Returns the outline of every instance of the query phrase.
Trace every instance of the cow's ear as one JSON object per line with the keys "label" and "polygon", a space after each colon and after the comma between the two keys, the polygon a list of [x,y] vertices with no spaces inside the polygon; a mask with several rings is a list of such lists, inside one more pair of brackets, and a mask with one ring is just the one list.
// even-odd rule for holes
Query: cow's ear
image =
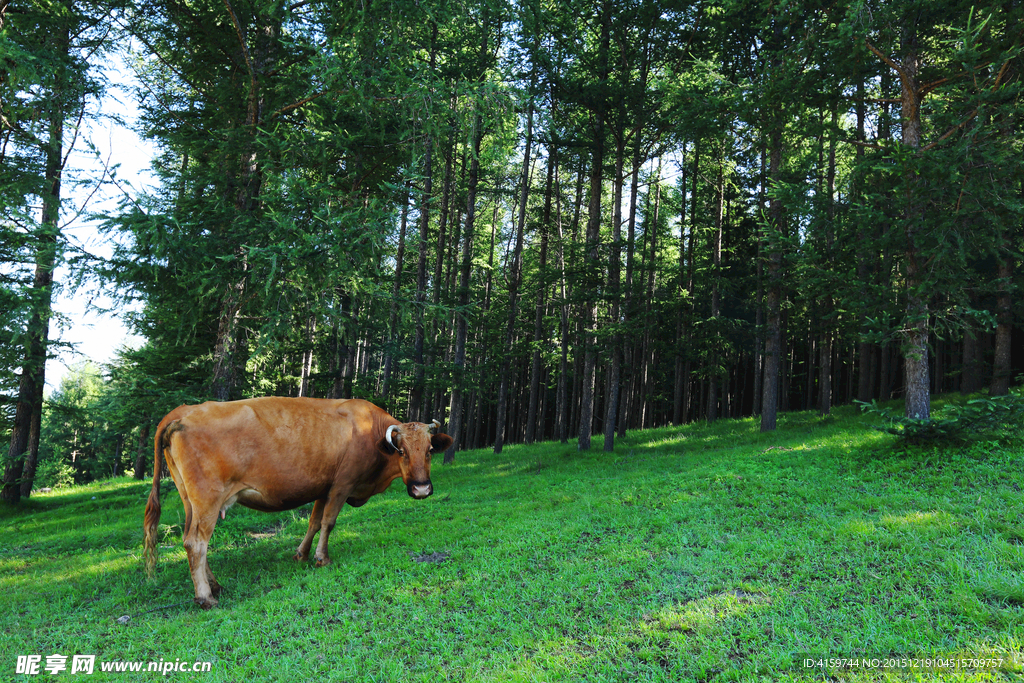
{"label": "cow's ear", "polygon": [[401,431],[398,425],[392,425],[387,428],[383,441],[383,451],[388,454],[396,452],[401,452],[403,439]]}
{"label": "cow's ear", "polygon": [[402,442],[401,433],[396,425],[392,425],[386,431],[384,437],[378,442],[377,447],[380,452],[386,455],[390,455],[400,451]]}
{"label": "cow's ear", "polygon": [[447,450],[452,445],[453,441],[452,437],[446,434],[436,434],[431,437],[431,444],[435,452],[442,452]]}

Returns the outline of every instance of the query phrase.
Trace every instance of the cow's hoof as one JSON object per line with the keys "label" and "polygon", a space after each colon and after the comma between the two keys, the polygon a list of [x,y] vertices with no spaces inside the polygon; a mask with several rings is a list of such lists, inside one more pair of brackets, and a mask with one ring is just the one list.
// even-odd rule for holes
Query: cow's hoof
{"label": "cow's hoof", "polygon": [[331,564],[331,560],[328,558],[321,558],[317,557],[315,564],[317,567],[321,567],[326,566]]}
{"label": "cow's hoof", "polygon": [[306,562],[308,558],[308,554],[304,554],[297,551],[294,556],[294,560],[299,563]]}
{"label": "cow's hoof", "polygon": [[210,609],[217,606],[219,601],[215,598],[211,596],[212,597],[206,598],[195,597],[194,601],[199,607],[203,609]]}

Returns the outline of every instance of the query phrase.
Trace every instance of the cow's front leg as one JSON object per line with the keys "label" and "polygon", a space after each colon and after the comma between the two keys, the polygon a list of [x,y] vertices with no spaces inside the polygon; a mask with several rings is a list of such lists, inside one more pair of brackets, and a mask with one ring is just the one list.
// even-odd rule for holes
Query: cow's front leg
{"label": "cow's front leg", "polygon": [[315,501],[314,506],[311,512],[307,531],[294,556],[296,561],[303,562],[307,560],[314,536],[321,528],[321,521],[326,501],[326,497]]}
{"label": "cow's front leg", "polygon": [[332,494],[327,500],[323,510],[320,526],[320,535],[314,556],[316,566],[321,567],[331,563],[328,553],[328,543],[330,534],[334,527],[339,513],[348,494],[347,492],[341,495]]}

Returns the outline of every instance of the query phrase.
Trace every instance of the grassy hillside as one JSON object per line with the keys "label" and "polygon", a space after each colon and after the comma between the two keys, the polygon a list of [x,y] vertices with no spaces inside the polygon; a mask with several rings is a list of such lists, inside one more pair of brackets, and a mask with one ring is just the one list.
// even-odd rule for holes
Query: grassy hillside
{"label": "grassy hillside", "polygon": [[[762,436],[751,419],[637,432],[618,442],[614,455],[551,444],[462,453],[456,465],[434,467],[435,496],[417,503],[399,485],[360,509],[345,508],[330,542],[334,565],[319,569],[290,559],[304,532],[308,508],[270,516],[235,506],[218,526],[211,544],[211,567],[226,589],[216,610],[196,609],[181,540],[182,509],[172,485],[165,480],[164,537],[155,581],[146,580],[141,559],[141,521],[149,484],[120,479],[36,496],[19,509],[0,509],[0,680],[33,678],[14,675],[18,655],[41,654],[43,677],[47,654],[68,654],[68,679],[73,654],[96,654],[95,675],[80,680],[157,680],[161,674],[103,674],[101,662],[211,662],[208,673],[171,673],[182,680],[221,681],[634,681],[821,680],[825,675],[853,680],[1006,680],[1024,671],[1024,459],[1018,447],[985,442],[961,449],[891,452],[891,438],[874,431],[852,408],[824,421],[808,413],[785,414],[776,433]],[[807,668],[805,659],[857,656],[884,658],[998,658],[1002,667],[960,670]]]}

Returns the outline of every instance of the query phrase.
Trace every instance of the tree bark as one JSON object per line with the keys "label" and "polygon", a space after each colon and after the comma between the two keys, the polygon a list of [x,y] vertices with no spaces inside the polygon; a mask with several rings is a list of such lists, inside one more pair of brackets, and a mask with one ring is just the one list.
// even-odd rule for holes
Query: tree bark
{"label": "tree bark", "polygon": [[[755,323],[754,374],[752,415],[760,416],[762,409],[764,369],[764,327],[765,323],[764,296],[764,241],[763,234],[758,234],[756,245],[756,278]],[[767,155],[766,146],[762,145],[760,149],[760,163],[758,205],[759,215],[764,215],[767,183]]]}
{"label": "tree bark", "polygon": [[[43,206],[35,253],[35,270],[30,296],[32,309],[26,330],[25,354],[20,377],[15,413],[0,499],[10,503],[17,503],[23,495],[27,498],[31,491],[37,459],[48,343],[48,329],[52,308],[53,269],[57,261],[63,161],[63,138],[66,103],[70,97],[63,67],[60,71],[51,100],[51,107],[48,113],[48,138],[43,151],[45,156]],[[70,29],[66,24],[56,31],[58,57],[66,60],[70,47]]]}
{"label": "tree bark", "polygon": [[[997,325],[994,343],[993,373],[989,388],[989,395],[994,396],[1008,395],[1012,371],[1011,352],[1013,317],[1013,290],[1014,243],[1004,226],[1003,244],[997,255],[997,266],[998,292],[996,304],[996,315]],[[1014,174],[1002,170],[996,183],[1007,196],[1012,196],[1016,188],[1018,201],[1024,197],[1024,185],[1017,185],[1014,179]],[[1005,144],[1010,144],[1014,139],[1014,118],[1002,113],[999,117],[999,136]],[[1009,68],[1008,82],[1018,81],[1019,57]],[[1004,10],[1009,12],[1012,6],[1020,3],[1004,3]]]}
{"label": "tree bark", "polygon": [[496,454],[502,451],[505,438],[506,416],[509,390],[511,358],[516,317],[518,310],[518,300],[521,272],[521,262],[531,175],[531,155],[532,151],[534,106],[532,95],[535,85],[536,69],[534,69],[530,89],[531,100],[528,106],[524,156],[521,177],[518,218],[515,233],[515,241],[509,273],[509,312],[505,334],[505,341],[500,375],[497,413],[496,436],[493,450]]}
{"label": "tree bark", "polygon": [[[779,399],[780,366],[782,347],[781,321],[782,277],[782,248],[780,239],[772,239],[768,246],[767,277],[765,304],[766,322],[763,391],[761,403],[761,432],[772,431],[776,428]],[[770,133],[769,166],[769,177],[773,183],[781,181],[782,143],[782,122],[776,118]],[[782,202],[776,195],[769,199],[768,217],[770,230],[782,232]]]}
{"label": "tree bark", "polygon": [[[832,403],[832,359],[834,334],[832,317],[834,310],[834,302],[830,293],[825,296],[823,308],[825,331],[822,336],[820,351],[819,412],[822,417],[830,414]],[[836,208],[835,197],[836,162],[836,137],[835,132],[838,126],[838,104],[833,105],[826,176],[827,221],[825,225],[825,263],[829,271],[834,272],[834,263],[833,252],[834,248]]]}
{"label": "tree bark", "polygon": [[923,63],[919,51],[921,47],[914,16],[908,16],[902,30],[902,60],[898,63],[868,42],[867,47],[898,75],[901,87],[901,114],[902,146],[911,151],[911,160],[905,168],[903,177],[904,191],[903,217],[905,242],[904,257],[905,305],[902,337],[903,337],[905,413],[909,419],[930,419],[930,386],[928,360],[929,315],[928,294],[925,290],[925,266],[918,242],[918,234],[923,227],[924,214],[921,195],[923,191],[915,166],[921,147],[922,129],[920,111],[924,90],[917,81]]}
{"label": "tree bark", "polygon": [[978,379],[980,372],[977,350],[977,340],[975,331],[971,325],[965,324],[962,333],[962,349],[960,393],[966,395],[979,390]]}
{"label": "tree bark", "polygon": [[150,438],[151,425],[147,419],[140,427],[133,477],[136,480],[142,480],[146,478],[146,464],[149,459],[153,457],[153,444]]}
{"label": "tree bark", "polygon": [[[461,449],[464,440],[462,436],[464,403],[463,396],[466,380],[465,375],[467,334],[468,326],[467,309],[470,299],[470,278],[472,267],[473,241],[475,228],[476,204],[480,172],[480,151],[483,134],[483,121],[478,107],[482,106],[478,102],[472,132],[472,156],[468,178],[467,210],[462,243],[462,257],[459,278],[456,342],[454,358],[454,367],[450,413],[449,432],[453,439],[453,444],[445,453],[444,460],[446,464],[453,462],[457,451]],[[485,36],[483,51],[486,52],[487,40]]]}
{"label": "tree bark", "polygon": [[994,396],[1008,395],[1011,376],[1011,343],[1013,316],[1011,291],[1013,271],[1013,261],[1008,248],[999,258],[997,272],[999,283],[999,292],[996,303],[997,323],[994,344],[993,375],[989,387],[989,395]]}
{"label": "tree bark", "polygon": [[686,246],[687,229],[686,212],[687,202],[686,140],[684,140],[682,150],[682,160],[680,164],[680,229],[677,294],[679,301],[677,309],[675,355],[675,374],[673,390],[673,411],[672,422],[676,425],[682,424],[686,418],[683,412],[684,398],[685,356],[684,335],[684,298],[689,296],[687,279],[688,261]]}
{"label": "tree bark", "polygon": [[[920,183],[914,168],[909,168],[905,174],[905,206],[904,210],[906,242],[905,262],[906,276],[906,315],[904,339],[904,363],[906,414],[907,418],[926,419],[930,418],[930,388],[928,358],[928,325],[929,311],[927,295],[922,289],[924,273],[916,238],[923,218],[920,196]],[[921,147],[921,129],[920,110],[922,95],[917,80],[921,65],[916,29],[907,29],[901,67],[902,145],[916,152]]]}
{"label": "tree bark", "polygon": [[[857,344],[858,379],[857,384],[857,401],[868,402],[873,396],[872,382],[875,372],[874,362],[875,350],[871,342],[861,339]],[[857,280],[860,285],[860,295],[862,302],[867,300],[867,286],[870,281],[871,250],[861,248],[857,254]],[[862,78],[857,84],[856,125],[856,140],[862,142],[866,139],[865,130],[866,113],[864,102],[864,84]],[[868,245],[868,236],[863,224],[858,233],[858,238],[862,245]],[[864,155],[864,146],[856,145],[855,150],[858,166]],[[850,189],[852,197],[860,193],[856,186]]]}
{"label": "tree bark", "polygon": [[307,318],[306,331],[306,348],[303,350],[299,391],[298,394],[301,397],[311,397],[310,377],[312,373],[314,356],[314,352],[316,333],[316,316],[310,313]]}
{"label": "tree bark", "polygon": [[639,198],[639,177],[642,160],[642,148],[639,135],[634,141],[631,173],[629,214],[627,220],[626,255],[626,272],[624,314],[622,325],[626,332],[623,345],[624,365],[628,370],[621,404],[618,431],[619,438],[623,437],[635,421],[635,405],[634,390],[639,380],[639,374],[636,367],[641,349],[631,324],[637,317],[636,303],[633,295],[635,266],[635,243],[637,211]]}
{"label": "tree bark", "polygon": [[[642,428],[653,427],[654,407],[647,398],[654,395],[656,383],[655,371],[656,363],[656,352],[653,340],[656,333],[654,313],[649,313],[646,318],[642,360],[643,368],[641,373],[642,381],[640,385],[641,392],[637,399],[642,402]],[[660,158],[653,183],[654,197],[653,210],[648,221],[649,227],[645,235],[649,242],[649,253],[647,261],[645,301],[653,305],[657,281],[658,226],[662,199],[662,168]]]}
{"label": "tree bark", "polygon": [[[764,432],[775,430],[779,405],[780,364],[782,351],[781,316],[782,288],[782,261],[783,205],[777,193],[769,199],[768,220],[768,230],[777,233],[768,241],[767,276],[765,300],[765,315],[766,319],[764,371],[760,430]],[[769,131],[769,180],[772,187],[782,183],[782,146],[785,121],[782,114],[776,107],[766,115]],[[769,48],[775,78],[781,78],[783,60],[782,53],[782,25],[779,17],[772,21],[772,32]]]}
{"label": "tree bark", "polygon": [[406,233],[410,196],[409,188],[411,183],[407,182],[404,194],[400,222],[399,240],[397,249],[394,281],[392,285],[392,299],[390,309],[389,326],[385,333],[387,340],[382,381],[381,395],[384,400],[388,400],[390,393],[395,350],[397,343],[397,334],[399,303],[403,270]]}
{"label": "tree bark", "polygon": [[[239,270],[230,276],[222,297],[217,336],[213,352],[213,370],[210,382],[210,391],[213,398],[223,401],[230,399],[235,393],[240,367],[245,367],[244,359],[239,357],[245,349],[241,318],[247,288],[249,271],[244,227],[247,220],[259,211],[264,175],[257,153],[256,138],[263,123],[268,90],[261,81],[273,66],[275,45],[280,35],[281,21],[271,10],[255,10],[251,23],[236,13],[229,0],[224,1],[238,37],[237,53],[231,57],[239,64],[245,64],[248,77],[246,88],[246,115],[242,124],[246,137],[238,158],[238,167],[231,174],[229,185],[234,191],[233,199],[237,225],[243,226],[241,232],[234,236],[239,242],[233,253]],[[247,45],[251,34],[253,45],[251,53]]]}
{"label": "tree bark", "polygon": [[711,367],[710,371],[709,394],[706,419],[710,424],[718,419],[718,396],[717,391],[719,379],[719,344],[720,333],[718,327],[721,305],[720,283],[721,278],[724,202],[724,180],[725,142],[723,138],[721,145],[716,180],[716,204],[714,221],[715,227],[711,245],[712,257],[712,287],[711,306],[712,342],[713,350],[710,357]]}
{"label": "tree bark", "polygon": [[[593,111],[593,146],[591,160],[590,193],[588,212],[588,222],[584,246],[585,252],[585,268],[588,277],[584,321],[584,362],[582,378],[580,420],[577,450],[590,450],[594,410],[594,389],[597,353],[597,300],[599,285],[599,259],[602,191],[603,183],[605,104],[599,100]],[[608,76],[608,55],[610,39],[611,3],[606,1],[603,5],[602,13],[598,79],[606,83]]]}
{"label": "tree bark", "polygon": [[535,310],[533,340],[534,346],[531,359],[529,403],[528,408],[525,439],[525,443],[534,443],[538,430],[543,438],[543,430],[538,423],[542,421],[542,413],[538,415],[539,411],[541,388],[541,345],[544,339],[544,328],[543,321],[546,302],[548,245],[552,212],[555,170],[557,166],[557,147],[552,144],[549,148],[545,186],[545,197],[541,225],[541,240],[539,254],[537,299]]}
{"label": "tree bark", "polygon": [[[556,224],[558,232],[558,256],[560,276],[559,282],[560,294],[560,352],[559,373],[556,394],[556,433],[560,443],[567,443],[569,435],[572,431],[570,416],[570,395],[569,350],[571,334],[570,314],[571,310],[570,298],[573,293],[572,283],[568,280],[565,249],[566,239],[563,228],[560,196],[559,192],[556,196]],[[574,243],[577,233],[582,207],[585,172],[582,166],[577,175],[575,186],[575,198],[573,206],[573,215],[570,227]]]}
{"label": "tree bark", "polygon": [[[423,399],[425,388],[424,342],[425,335],[424,320],[424,312],[426,297],[426,265],[428,246],[430,210],[433,197],[432,181],[433,177],[433,138],[429,134],[425,140],[423,192],[421,196],[420,213],[420,231],[418,249],[416,299],[414,310],[415,324],[415,335],[413,349],[414,379],[410,395],[408,420],[413,421],[423,421]],[[430,73],[436,71],[436,46],[438,26],[433,22],[429,57]]]}
{"label": "tree bark", "polygon": [[617,331],[620,324],[620,311],[621,229],[622,218],[621,211],[624,177],[623,178],[625,149],[624,128],[620,123],[616,132],[616,149],[613,197],[612,240],[610,247],[607,291],[611,301],[611,325],[616,329],[611,342],[606,406],[604,422],[604,440],[603,451],[610,452],[614,450],[614,440],[619,407],[622,334]]}
{"label": "tree bark", "polygon": [[[451,124],[445,152],[445,169],[442,196],[438,222],[438,233],[431,302],[436,309],[440,303],[443,289],[447,297],[451,290],[445,270],[446,264],[452,271],[451,259],[446,258],[449,217],[452,213],[454,176],[454,164],[457,130],[458,126]],[[448,317],[436,316],[432,329],[433,346],[432,359],[434,366],[439,355],[443,355],[442,367],[447,367],[451,357],[451,345],[440,341],[448,337]],[[443,411],[450,403],[445,388],[452,386],[446,377],[440,377],[433,403],[435,410]],[[459,211],[455,209],[452,233],[453,237],[452,242],[453,251],[458,241],[457,232]],[[457,105],[457,100],[453,95],[450,116]],[[438,419],[444,420],[444,416],[439,414]]]}

